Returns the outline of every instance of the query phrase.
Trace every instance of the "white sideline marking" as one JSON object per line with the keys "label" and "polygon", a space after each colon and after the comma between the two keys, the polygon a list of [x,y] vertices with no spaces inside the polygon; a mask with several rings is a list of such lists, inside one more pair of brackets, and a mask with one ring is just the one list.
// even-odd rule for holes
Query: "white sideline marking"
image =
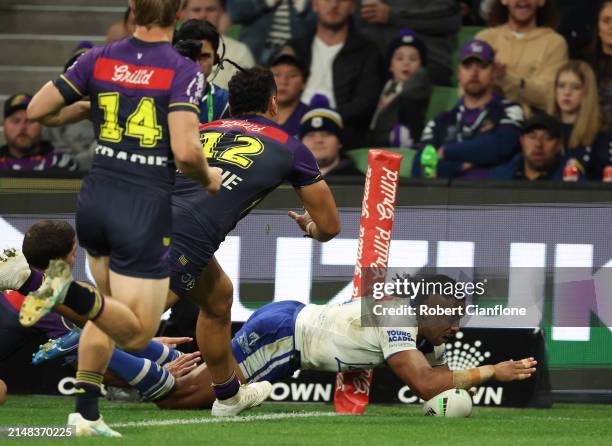
{"label": "white sideline marking", "polygon": [[174,419],[156,420],[133,422],[118,423],[110,424],[112,428],[133,427],[141,427],[162,426],[181,425],[204,424],[233,423],[259,421],[267,421],[294,418],[327,417],[337,416],[336,412],[294,412],[292,413],[284,413],[260,415],[236,417],[221,417],[217,418],[209,417],[203,417],[183,419]]}

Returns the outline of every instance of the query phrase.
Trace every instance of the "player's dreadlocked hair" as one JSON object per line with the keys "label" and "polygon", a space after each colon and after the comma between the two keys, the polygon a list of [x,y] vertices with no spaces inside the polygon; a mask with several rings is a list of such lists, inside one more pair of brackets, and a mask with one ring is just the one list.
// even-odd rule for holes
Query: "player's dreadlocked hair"
{"label": "player's dreadlocked hair", "polygon": [[36,223],[28,229],[25,235],[22,246],[22,250],[29,264],[38,269],[43,270],[47,268],[50,260],[66,257],[72,251],[75,240],[75,232],[70,224],[64,221],[54,220],[43,220]]}
{"label": "player's dreadlocked hair", "polygon": [[255,113],[266,113],[268,110],[268,103],[271,96],[275,95],[277,90],[273,74],[269,69],[261,67],[255,67],[247,69],[240,70],[229,80],[229,96],[228,100],[231,113],[232,116],[237,116]]}

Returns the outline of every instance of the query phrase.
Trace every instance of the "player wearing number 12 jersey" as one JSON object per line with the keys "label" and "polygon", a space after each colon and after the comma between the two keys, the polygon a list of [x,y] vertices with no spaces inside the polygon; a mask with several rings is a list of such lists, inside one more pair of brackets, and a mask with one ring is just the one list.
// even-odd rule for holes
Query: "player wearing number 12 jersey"
{"label": "player wearing number 12 jersey", "polygon": [[[204,89],[204,79],[197,65],[174,50],[171,41],[180,0],[129,0],[136,26],[133,36],[101,48],[95,48],[81,56],[61,77],[43,87],[28,106],[29,117],[47,124],[60,125],[83,116],[88,107],[79,102],[84,96],[90,99],[89,111],[98,143],[91,172],[85,179],[79,196],[76,220],[79,242],[88,251],[88,261],[99,291],[84,288],[73,281],[69,266],[62,260],[52,260],[42,286],[28,296],[21,309],[20,320],[23,325],[31,325],[61,302],[72,310],[94,322],[86,324],[79,349],[79,369],[76,382],[76,410],[69,418],[69,424],[77,425],[77,435],[120,435],[107,427],[100,417],[97,403],[101,382],[115,343],[128,351],[137,352],[143,350],[157,330],[169,287],[169,273],[165,259],[172,227],[171,196],[176,166],[195,179],[201,194],[218,190],[221,175],[216,169],[209,170],[201,151],[198,136],[198,109]],[[113,299],[104,299],[102,295],[112,295]]]}
{"label": "player wearing number 12 jersey", "polygon": [[238,72],[229,83],[229,106],[232,119],[217,121],[200,126],[203,150],[210,164],[222,169],[222,185],[218,194],[209,197],[201,193],[193,181],[178,174],[173,194],[173,230],[170,254],[171,282],[170,300],[185,296],[196,302],[201,308],[196,331],[198,343],[211,374],[213,389],[217,399],[211,412],[215,416],[235,415],[263,401],[272,389],[269,383],[256,383],[241,388],[235,372],[237,368],[231,349],[231,311],[233,288],[230,280],[213,257],[220,244],[241,218],[248,214],[267,194],[286,181],[292,185],[307,211],[304,215],[289,213],[309,236],[323,242],[332,239],[340,230],[339,219],[333,195],[321,176],[315,160],[310,151],[296,139],[282,131],[273,120],[277,114],[276,87],[271,70],[256,67]]}

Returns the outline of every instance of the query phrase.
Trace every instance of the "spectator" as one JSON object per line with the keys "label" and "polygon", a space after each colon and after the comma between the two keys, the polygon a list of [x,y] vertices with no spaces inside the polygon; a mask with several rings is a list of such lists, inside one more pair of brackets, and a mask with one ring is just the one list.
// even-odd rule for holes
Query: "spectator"
{"label": "spectator", "polygon": [[278,108],[277,121],[279,125],[284,131],[293,136],[298,135],[300,123],[303,116],[310,108],[300,100],[308,75],[306,68],[305,68],[292,53],[281,53],[272,60],[271,66],[271,70],[274,76],[277,87],[277,96]]}
{"label": "spectator", "polygon": [[[220,40],[220,36],[217,30],[210,22],[202,20],[190,19],[182,24],[181,28],[174,34],[175,47],[183,54],[191,58],[200,65],[202,73],[209,78],[218,57],[217,52]],[[221,118],[228,109],[228,98],[229,94],[227,90],[220,87],[211,82],[207,82],[206,91],[202,98],[202,102],[200,106],[200,122],[203,123],[211,122]],[[181,42],[185,42],[190,40],[201,41],[201,46],[197,53],[197,57],[190,57],[181,47]]]}
{"label": "spectator", "polygon": [[538,113],[524,123],[520,137],[521,153],[516,155],[510,162],[496,167],[491,173],[490,178],[500,180],[526,180],[530,181],[541,180],[563,180],[563,166],[561,158],[561,149],[562,131],[560,122],[556,118],[544,113]]}
{"label": "spectator", "polygon": [[556,75],[554,87],[554,99],[549,106],[548,112],[561,120],[563,132],[562,151],[565,163],[571,159],[577,161],[579,169],[583,174],[588,170],[592,176],[591,165],[594,150],[600,145],[608,146],[608,139],[606,135],[601,133],[601,121],[595,76],[591,68],[586,62],[578,61],[571,61],[560,68]]}
{"label": "spectator", "polygon": [[113,23],[108,29],[106,35],[106,42],[109,43],[123,39],[133,34],[135,29],[134,16],[132,12],[130,7],[128,6],[124,13],[123,20]]}
{"label": "spectator", "polygon": [[573,59],[583,59],[594,34],[594,25],[599,7],[599,0],[593,1],[561,0],[554,0],[559,13],[560,23],[557,30],[565,39],[568,45],[569,53],[569,57]]}
{"label": "spectator", "polygon": [[343,122],[341,116],[334,110],[322,107],[313,109],[304,115],[301,122],[299,134],[302,143],[308,147],[314,155],[322,175],[326,178],[330,176],[362,176],[362,174],[356,167],[352,161],[341,157],[343,133]]}
{"label": "spectator", "polygon": [[[42,139],[49,142],[52,147],[58,152],[68,154],[77,162],[80,171],[87,172],[90,168],[92,164],[96,144],[94,128],[90,120],[85,119],[80,121],[58,127],[43,127]],[[88,41],[82,41],[75,49],[73,53],[64,66],[65,73],[75,62],[79,57],[93,47],[92,43]]]}
{"label": "spectator", "polygon": [[612,131],[612,0],[604,0],[599,11],[595,34],[590,53],[590,60],[596,75],[598,85],[599,101],[603,119],[603,126],[607,131]]}
{"label": "spectator", "polygon": [[[465,43],[460,51],[460,63],[458,69],[458,80],[464,94],[455,107],[439,115],[426,126],[421,141],[422,148],[431,145],[436,149],[439,162],[437,166],[437,175],[443,177],[451,177],[464,175],[469,178],[481,178],[488,174],[484,169],[506,162],[515,154],[519,145],[520,128],[523,118],[523,113],[520,105],[508,101],[494,94],[494,51],[485,41],[471,40]],[[422,151],[413,166],[413,175],[420,176],[420,157]]]}
{"label": "spectator", "polygon": [[343,118],[346,148],[353,148],[363,144],[363,137],[376,106],[377,98],[382,86],[382,61],[375,44],[362,36],[355,27],[351,17],[355,9],[355,0],[313,0],[313,9],[317,15],[316,33],[303,40],[291,43],[297,58],[310,68],[310,75],[302,97],[303,103],[309,103],[314,95],[319,94],[329,99],[331,107],[337,110]]}
{"label": "spectator", "polygon": [[394,147],[414,147],[414,142],[419,141],[424,125],[425,117],[432,91],[431,85],[425,68],[428,62],[427,51],[424,43],[415,32],[409,29],[404,29],[391,43],[387,51],[387,66],[391,77],[384,86],[380,96],[377,108],[370,124],[367,141],[369,146]]}
{"label": "spectator", "polygon": [[[179,12],[181,21],[186,21],[192,19],[209,21],[216,29],[218,29],[225,10],[225,0],[184,0],[180,13]],[[249,68],[255,65],[255,61],[251,52],[247,45],[228,36],[223,35],[218,51],[220,59],[228,59],[236,63],[243,68]],[[221,63],[215,70],[208,80],[220,87],[227,90],[229,81],[238,69],[229,63]]]}
{"label": "spectator", "polygon": [[410,28],[417,32],[423,39],[427,47],[429,58],[428,71],[432,82],[437,85],[451,85],[452,71],[452,54],[456,45],[457,34],[461,26],[462,19],[460,6],[456,0],[439,0],[417,1],[395,0],[361,0],[361,4],[357,28],[376,43],[383,54],[402,29]]}
{"label": "spectator", "polygon": [[306,36],[308,31],[314,24],[314,18],[309,0],[228,0],[228,12],[233,23],[240,24],[240,40],[247,44],[257,61],[263,65],[268,65],[275,54],[291,40],[301,40]]}
{"label": "spectator", "polygon": [[3,124],[6,144],[0,148],[0,170],[31,171],[47,171],[52,170],[75,171],[78,167],[77,163],[68,155],[55,152],[52,146],[47,142],[41,140],[42,126],[38,123],[27,119],[26,112],[27,107],[32,98],[31,94],[19,93],[8,98],[4,107],[4,120]]}
{"label": "spectator", "polygon": [[489,16],[489,28],[478,33],[476,38],[487,41],[496,51],[497,85],[508,100],[521,102],[525,106],[542,110],[546,108],[555,74],[560,66],[569,60],[566,41],[553,30],[559,22],[553,0],[497,0],[493,7]]}

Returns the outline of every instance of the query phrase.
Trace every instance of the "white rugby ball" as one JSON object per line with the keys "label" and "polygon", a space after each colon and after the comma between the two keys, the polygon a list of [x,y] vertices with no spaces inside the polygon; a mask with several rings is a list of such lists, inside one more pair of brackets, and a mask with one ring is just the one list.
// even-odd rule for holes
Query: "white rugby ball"
{"label": "white rugby ball", "polygon": [[441,393],[424,403],[423,408],[423,415],[427,416],[446,417],[451,417],[455,418],[462,417],[469,417],[472,411],[472,398],[466,390],[460,389],[451,389]]}

